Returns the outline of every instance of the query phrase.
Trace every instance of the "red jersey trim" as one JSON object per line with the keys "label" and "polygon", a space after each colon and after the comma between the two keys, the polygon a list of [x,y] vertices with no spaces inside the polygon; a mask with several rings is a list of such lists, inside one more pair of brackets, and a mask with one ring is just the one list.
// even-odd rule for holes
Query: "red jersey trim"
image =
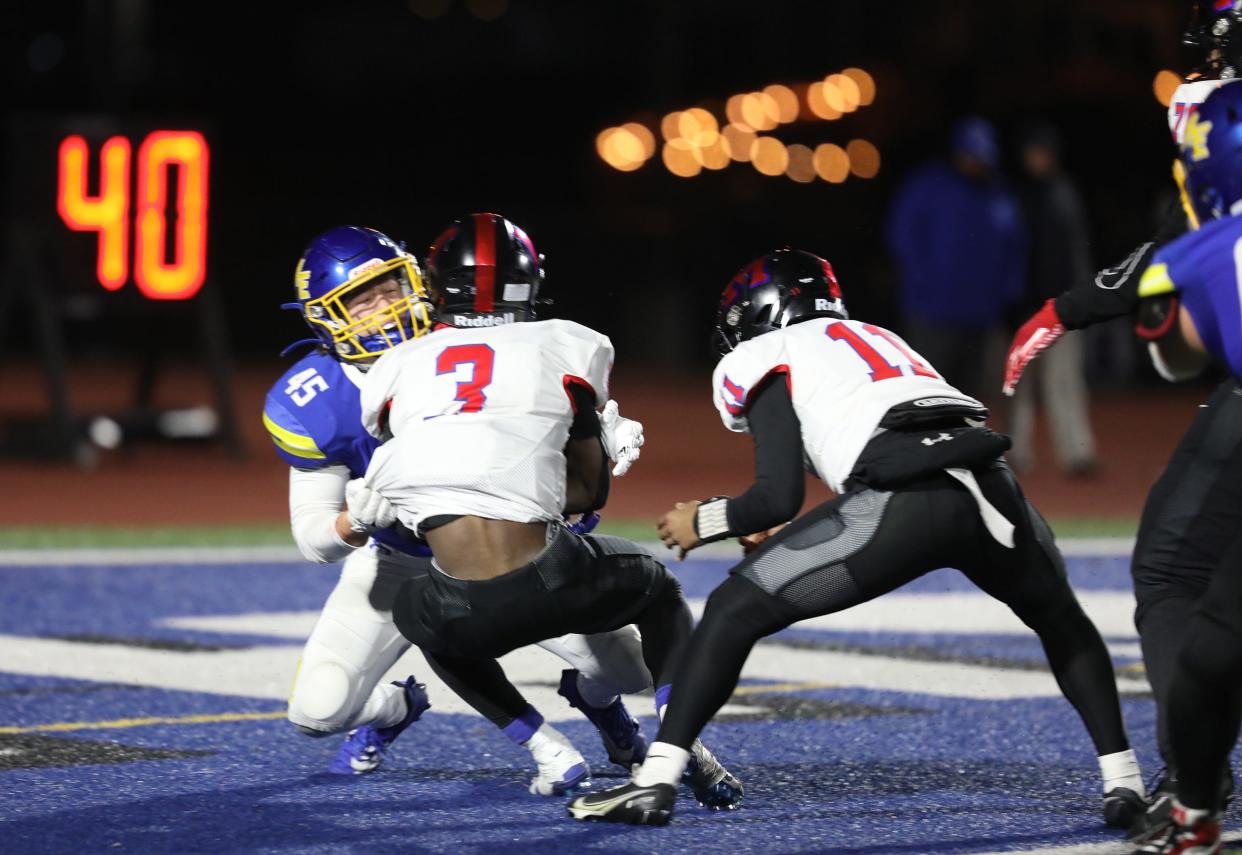
{"label": "red jersey trim", "polygon": [[575,375],[567,374],[563,376],[563,388],[569,400],[572,410],[576,416],[577,410],[575,399],[570,389],[571,386],[576,385],[584,388],[590,392],[593,400],[596,398],[596,392],[591,384],[584,379]]}

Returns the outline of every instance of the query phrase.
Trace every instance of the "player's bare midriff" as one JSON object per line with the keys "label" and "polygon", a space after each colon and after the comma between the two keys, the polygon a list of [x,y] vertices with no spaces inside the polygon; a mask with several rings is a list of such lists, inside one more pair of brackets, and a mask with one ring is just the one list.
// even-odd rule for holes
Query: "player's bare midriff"
{"label": "player's bare midriff", "polygon": [[434,554],[436,563],[442,571],[455,578],[467,581],[482,581],[498,577],[524,566],[540,554],[547,545],[548,524],[544,522],[525,523],[468,516],[462,516],[454,521],[427,532],[426,539]]}

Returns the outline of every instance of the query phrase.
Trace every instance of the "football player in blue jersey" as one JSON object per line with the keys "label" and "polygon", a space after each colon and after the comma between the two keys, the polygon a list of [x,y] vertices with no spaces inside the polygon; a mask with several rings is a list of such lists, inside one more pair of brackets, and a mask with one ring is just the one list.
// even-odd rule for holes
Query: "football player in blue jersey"
{"label": "football player in blue jersey", "polygon": [[[1141,642],[1144,666],[1157,709],[1157,744],[1167,769],[1151,792],[1152,805],[1145,818],[1148,824],[1165,825],[1177,776],[1168,737],[1167,703],[1181,635],[1195,603],[1210,586],[1216,565],[1242,532],[1242,388],[1234,378],[1227,378],[1201,407],[1146,497],[1131,562],[1136,604],[1134,620]],[[1190,229],[1187,210],[1179,200],[1171,202],[1158,232],[1119,262],[1051,299],[1019,328],[1008,353],[1003,392],[1012,395],[1028,364],[1065,333],[1136,313],[1139,281],[1156,251]],[[1198,53],[1193,69],[1171,98],[1166,115],[1174,143],[1181,143],[1191,117],[1211,91],[1236,81],[1242,70],[1242,0],[1191,0],[1192,19],[1182,39]],[[1222,791],[1231,798],[1232,778],[1227,772],[1221,779]],[[1183,183],[1181,160],[1174,161],[1174,179]],[[1150,336],[1154,328],[1138,325],[1139,336]],[[1232,496],[1234,501],[1220,501],[1221,494]]]}
{"label": "football player in blue jersey", "polygon": [[[1185,173],[1184,195],[1197,228],[1157,251],[1139,283],[1140,327],[1152,342],[1153,355],[1163,374],[1174,380],[1197,375],[1211,356],[1225,366],[1235,381],[1242,380],[1242,321],[1238,286],[1242,273],[1242,85],[1217,88],[1189,118],[1179,152]],[[1151,829],[1135,852],[1203,855],[1220,851],[1220,817],[1226,802],[1220,783],[1228,771],[1229,755],[1238,737],[1242,711],[1242,540],[1235,536],[1212,570],[1207,588],[1182,627],[1167,700],[1167,730],[1178,775],[1169,824]],[[1209,492],[1203,501],[1202,517],[1209,520],[1236,510],[1238,484],[1242,470],[1233,457],[1223,475],[1234,486]]]}
{"label": "football player in blue jersey", "polygon": [[[290,464],[290,513],[294,539],[306,559],[322,564],[345,559],[341,576],[304,648],[288,709],[289,720],[309,736],[349,733],[329,769],[342,774],[370,772],[379,766],[389,745],[429,707],[425,688],[413,679],[380,686],[381,678],[410,646],[391,621],[392,596],[403,581],[428,571],[430,551],[397,530],[393,508],[361,479],[378,444],[360,422],[359,384],[368,365],[393,346],[426,334],[432,327],[428,297],[417,261],[386,236],[370,229],[340,226],[312,239],[294,273],[297,302],[285,305],[300,312],[316,337],[297,343],[314,347],[279,379],[267,396],[263,418],[279,456]],[[640,691],[649,683],[636,630],[628,627],[598,636],[563,636],[541,645],[575,667],[563,672],[559,692],[598,726],[611,760],[627,768],[644,757],[645,744],[638,726],[623,706],[618,694]],[[525,700],[494,661],[467,661],[429,654],[428,663],[455,692],[533,754],[539,769],[530,791],[543,795],[561,794],[586,780],[590,768],[579,752]]]}

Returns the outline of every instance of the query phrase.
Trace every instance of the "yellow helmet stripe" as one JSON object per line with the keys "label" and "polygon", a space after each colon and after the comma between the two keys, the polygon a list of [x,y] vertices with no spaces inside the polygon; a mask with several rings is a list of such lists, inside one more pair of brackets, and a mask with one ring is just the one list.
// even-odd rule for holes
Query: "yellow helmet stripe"
{"label": "yellow helmet stripe", "polygon": [[326,459],[326,455],[319,450],[313,438],[295,433],[284,428],[274,422],[265,411],[263,415],[263,422],[275,444],[283,450],[292,455],[309,459]]}
{"label": "yellow helmet stripe", "polygon": [[1139,297],[1153,297],[1173,293],[1178,289],[1170,277],[1165,262],[1148,266],[1141,279],[1138,290]]}
{"label": "yellow helmet stripe", "polygon": [[1186,187],[1186,179],[1185,166],[1179,158],[1173,162],[1173,177],[1178,189],[1180,203],[1192,229],[1197,229],[1201,226],[1188,194]]}

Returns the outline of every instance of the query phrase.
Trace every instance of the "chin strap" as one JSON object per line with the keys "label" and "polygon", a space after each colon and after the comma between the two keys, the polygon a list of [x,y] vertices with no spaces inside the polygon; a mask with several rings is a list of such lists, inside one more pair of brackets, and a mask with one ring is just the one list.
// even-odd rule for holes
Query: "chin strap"
{"label": "chin strap", "polygon": [[[319,346],[323,343],[317,338],[305,339],[295,341],[284,348],[279,355],[282,358],[295,351],[305,346]],[[301,303],[297,302],[281,303],[280,308],[284,310],[297,311],[299,315],[303,315],[303,307]]]}
{"label": "chin strap", "polygon": [[322,345],[322,342],[316,338],[298,340],[292,343],[287,346],[280,352],[279,356],[283,358],[289,354],[303,347],[314,347]]}

